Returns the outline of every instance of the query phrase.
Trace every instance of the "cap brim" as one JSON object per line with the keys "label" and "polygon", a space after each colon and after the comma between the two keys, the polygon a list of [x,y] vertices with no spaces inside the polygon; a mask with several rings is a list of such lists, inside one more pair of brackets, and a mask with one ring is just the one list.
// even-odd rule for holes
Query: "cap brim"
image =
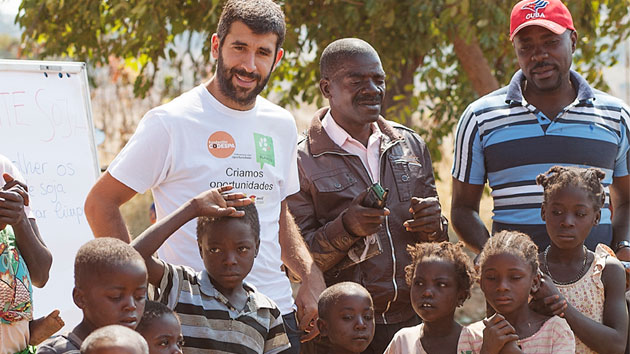
{"label": "cap brim", "polygon": [[526,27],[534,25],[543,27],[551,31],[556,34],[561,34],[565,32],[567,28],[554,22],[544,19],[535,19],[526,22],[517,27],[511,35],[510,37],[510,41],[513,41],[514,38],[519,31]]}

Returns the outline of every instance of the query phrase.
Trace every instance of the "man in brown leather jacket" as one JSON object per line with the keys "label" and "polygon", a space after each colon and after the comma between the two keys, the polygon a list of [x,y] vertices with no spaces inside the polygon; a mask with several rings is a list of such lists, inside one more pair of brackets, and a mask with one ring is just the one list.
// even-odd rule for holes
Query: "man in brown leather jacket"
{"label": "man in brown leather jacket", "polygon": [[[394,334],[398,329],[420,323],[411,306],[404,268],[412,261],[405,247],[420,242],[448,240],[446,219],[442,217],[434,179],[430,156],[423,140],[411,129],[380,117],[381,106],[385,92],[385,75],[377,52],[367,43],[358,39],[348,38],[334,41],[323,51],[320,63],[321,76],[320,87],[322,94],[329,100],[330,108],[323,108],[315,114],[305,138],[299,143],[298,156],[300,191],[288,198],[288,205],[297,222],[317,264],[325,274],[327,286],[344,281],[355,281],[367,288],[374,300],[376,328],[375,338],[366,353],[382,353]],[[388,190],[385,208],[364,207],[368,187],[376,182]],[[354,249],[354,258],[348,255]]]}

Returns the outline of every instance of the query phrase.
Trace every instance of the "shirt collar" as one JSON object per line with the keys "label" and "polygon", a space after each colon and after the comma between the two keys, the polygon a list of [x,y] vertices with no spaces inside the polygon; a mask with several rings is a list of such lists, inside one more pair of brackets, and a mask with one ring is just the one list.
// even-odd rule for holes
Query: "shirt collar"
{"label": "shirt collar", "polygon": [[[522,91],[522,83],[525,79],[525,77],[521,70],[519,69],[512,78],[507,88],[506,103],[522,103],[524,99]],[[595,95],[593,90],[585,79],[575,71],[570,70],[570,78],[571,80],[577,88],[577,100],[581,102],[595,99]]]}
{"label": "shirt collar", "polygon": [[[197,274],[198,275],[200,290],[206,296],[215,298],[220,302],[227,306],[231,306],[227,298],[215,288],[210,279],[209,274],[205,269]],[[247,305],[248,311],[245,312],[252,312],[262,308],[274,308],[273,304],[265,298],[261,297],[254,286],[243,281],[243,286],[248,295]]]}
{"label": "shirt collar", "polygon": [[[357,141],[353,137],[336,122],[332,116],[329,109],[322,120],[322,126],[325,131],[334,143],[341,147],[343,146],[346,141],[351,140]],[[378,126],[375,122],[370,122],[371,133],[371,137],[375,135],[377,138],[381,136],[381,131]]]}

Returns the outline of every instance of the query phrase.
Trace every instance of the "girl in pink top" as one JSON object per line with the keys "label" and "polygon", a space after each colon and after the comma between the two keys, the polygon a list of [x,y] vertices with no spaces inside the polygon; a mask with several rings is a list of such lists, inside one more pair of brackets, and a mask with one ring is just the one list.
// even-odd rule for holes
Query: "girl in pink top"
{"label": "girl in pink top", "polygon": [[[537,182],[544,187],[544,199],[541,212],[551,243],[538,257],[545,276],[541,289],[535,293],[535,304],[537,309],[545,313],[562,315],[570,325],[576,337],[576,353],[624,353],[628,326],[628,316],[624,294],[625,286],[625,277],[624,268],[607,246],[599,244],[594,253],[584,246],[584,242],[594,225],[598,224],[605,199],[605,191],[600,182],[605,175],[602,171],[592,168],[586,169],[571,167],[554,166],[544,174],[538,175]],[[629,247],[622,243],[622,247]]]}
{"label": "girl in pink top", "polygon": [[473,343],[473,349],[465,353],[575,353],[575,344],[573,333],[565,320],[557,316],[550,316],[539,314],[530,309],[528,301],[531,293],[536,291],[540,284],[540,276],[538,270],[537,246],[523,233],[511,231],[502,231],[489,239],[479,257],[479,263],[481,268],[480,285],[487,301],[497,313],[488,319],[480,321],[469,326],[473,337],[465,340]]}
{"label": "girl in pink top", "polygon": [[467,328],[463,327],[454,320],[454,314],[456,307],[460,306],[470,295],[470,289],[474,279],[474,271],[469,258],[462,250],[463,244],[455,245],[448,242],[439,243],[423,243],[407,247],[412,257],[412,263],[405,268],[407,282],[410,286],[411,303],[415,311],[422,319],[423,323],[417,326],[402,329],[396,333],[385,352],[388,354],[461,353],[470,349],[470,343],[461,339],[471,337]]}

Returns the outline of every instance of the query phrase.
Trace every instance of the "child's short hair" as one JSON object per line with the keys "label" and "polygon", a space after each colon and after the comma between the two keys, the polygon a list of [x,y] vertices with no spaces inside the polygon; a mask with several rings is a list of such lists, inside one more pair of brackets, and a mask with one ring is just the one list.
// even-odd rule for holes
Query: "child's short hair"
{"label": "child's short hair", "polygon": [[407,246],[407,250],[410,254],[413,262],[405,267],[406,282],[410,287],[412,283],[414,272],[418,264],[425,260],[432,260],[436,259],[443,260],[450,262],[455,266],[458,288],[465,291],[466,299],[470,297],[470,290],[472,285],[476,278],[475,271],[469,256],[463,251],[464,243],[453,244],[447,241],[438,243],[426,242]]}
{"label": "child's short hair", "polygon": [[369,293],[365,288],[357,283],[348,281],[335,284],[325,289],[320,295],[318,301],[318,313],[319,317],[325,320],[328,319],[330,308],[342,297],[350,294],[361,293],[365,295],[372,301],[371,295]]}
{"label": "child's short hair", "polygon": [[603,185],[601,183],[605,176],[604,172],[596,168],[583,168],[568,166],[553,166],[548,171],[543,174],[539,174],[536,179],[537,184],[541,185],[544,190],[544,202],[548,202],[549,198],[560,189],[570,186],[577,187],[586,191],[593,202],[593,207],[596,212],[600,210],[603,206],[605,201],[605,193]]}
{"label": "child's short hair", "polygon": [[156,320],[163,317],[164,315],[168,314],[172,315],[180,321],[178,315],[174,311],[164,304],[159,302],[153,301],[146,301],[144,311],[141,320],[136,328],[136,331],[141,332],[149,326]]}
{"label": "child's short hair", "polygon": [[206,216],[198,217],[197,224],[197,238],[209,234],[214,223],[228,218],[241,221],[250,226],[253,234],[254,234],[256,246],[259,246],[260,240],[260,224],[257,209],[254,203],[248,205],[235,207],[236,210],[240,211],[244,211],[245,215],[239,218],[229,217],[231,216],[221,217],[208,217]]}
{"label": "child's short hair", "polygon": [[109,325],[95,330],[82,342],[80,350],[81,354],[88,354],[95,350],[99,349],[103,345],[130,345],[135,346],[138,351],[143,354],[149,354],[149,349],[146,340],[137,332],[121,325]]}
{"label": "child's short hair", "polygon": [[531,266],[533,274],[537,273],[539,267],[538,256],[538,248],[530,238],[531,237],[521,232],[504,230],[489,238],[479,256],[479,266],[483,269],[483,265],[488,258],[495,255],[507,253],[518,257]]}
{"label": "child's short hair", "polygon": [[130,245],[121,240],[107,237],[93,239],[80,247],[76,255],[74,265],[75,285],[79,286],[84,283],[85,279],[91,277],[97,272],[106,271],[114,267],[127,265],[134,262],[138,262],[144,265],[144,260],[140,254]]}

